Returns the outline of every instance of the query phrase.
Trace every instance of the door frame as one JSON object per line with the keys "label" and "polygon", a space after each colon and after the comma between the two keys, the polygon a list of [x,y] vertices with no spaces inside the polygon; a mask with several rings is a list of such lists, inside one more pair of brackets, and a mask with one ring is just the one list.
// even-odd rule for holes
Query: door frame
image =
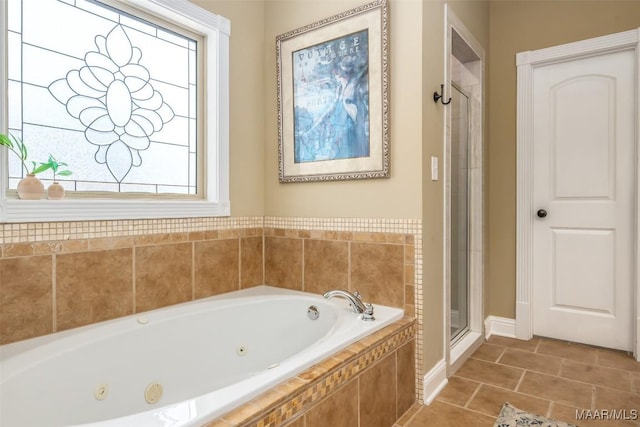
{"label": "door frame", "polygon": [[[640,81],[639,77],[640,61],[640,28],[637,29],[534,51],[521,52],[516,55],[517,75],[517,195],[516,224],[516,307],[515,332],[517,338],[527,340],[533,337],[533,228],[534,224],[533,183],[533,72],[536,67],[577,58],[583,58],[623,50],[633,50],[635,54],[636,108],[636,118],[640,109]],[[634,267],[632,288],[634,293],[633,348],[635,359],[640,361],[640,279],[639,275],[640,255],[640,179],[639,175],[640,151],[638,140],[640,133],[640,120],[636,120],[635,137],[635,173],[633,178],[635,185],[634,241],[633,250]]]}

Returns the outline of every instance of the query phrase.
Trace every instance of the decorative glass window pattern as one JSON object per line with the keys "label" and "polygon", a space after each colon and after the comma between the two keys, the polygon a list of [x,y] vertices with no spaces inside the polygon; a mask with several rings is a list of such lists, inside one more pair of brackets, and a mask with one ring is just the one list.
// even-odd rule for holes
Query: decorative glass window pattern
{"label": "decorative glass window pattern", "polygon": [[[81,0],[8,0],[8,130],[28,143],[30,161],[45,162],[49,154],[67,163],[72,175],[58,179],[68,191],[169,194],[196,194],[198,161],[197,126],[197,66],[198,38],[134,16],[97,1]],[[15,158],[9,158],[9,188],[14,190],[25,172]],[[47,183],[46,171],[40,178]]]}

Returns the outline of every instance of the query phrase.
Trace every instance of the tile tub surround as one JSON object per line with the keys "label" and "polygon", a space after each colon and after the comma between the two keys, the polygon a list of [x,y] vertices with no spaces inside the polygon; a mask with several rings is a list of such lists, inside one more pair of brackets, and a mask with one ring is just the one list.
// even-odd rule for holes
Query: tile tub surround
{"label": "tile tub surround", "polygon": [[196,299],[263,284],[262,228],[247,228],[196,232],[166,233],[149,235],[10,244],[2,245],[0,263],[0,345]]}
{"label": "tile tub surround", "polygon": [[333,219],[265,217],[265,282],[271,285],[319,293],[325,292],[328,283],[330,288],[344,288],[352,291],[358,290],[367,302],[398,307],[405,309],[405,314],[416,318],[416,367],[415,371],[416,401],[423,401],[423,354],[422,231],[421,220],[352,219],[346,218]]}
{"label": "tile tub surround", "polygon": [[215,420],[207,423],[205,427],[274,427],[278,426],[311,427],[333,426],[338,427],[389,427],[415,403],[414,364],[416,324],[414,319],[406,317],[350,346],[342,351],[302,372],[296,376]]}
{"label": "tile tub surround", "polygon": [[[421,220],[339,218],[246,217],[202,218],[11,224],[0,224],[0,345],[155,308],[265,283],[316,293],[323,293],[328,283],[331,288],[358,289],[372,303],[401,307],[416,318],[416,397],[422,401],[423,330],[422,323],[422,231]],[[279,259],[272,256],[274,251],[280,254]]]}
{"label": "tile tub surround", "polygon": [[346,289],[352,291],[358,290],[367,302],[403,308],[406,314],[412,317],[415,313],[415,248],[413,235],[396,233],[372,233],[317,231],[265,228],[265,282],[273,286],[316,293],[323,293],[332,289]]}

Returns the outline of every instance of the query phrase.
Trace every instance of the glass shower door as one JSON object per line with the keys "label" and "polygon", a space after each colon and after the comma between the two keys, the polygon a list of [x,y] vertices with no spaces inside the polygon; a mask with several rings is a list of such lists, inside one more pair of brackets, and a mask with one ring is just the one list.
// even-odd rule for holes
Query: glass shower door
{"label": "glass shower door", "polygon": [[469,97],[456,85],[452,83],[451,124],[451,183],[450,246],[451,308],[451,338],[452,342],[462,337],[469,328],[469,185]]}

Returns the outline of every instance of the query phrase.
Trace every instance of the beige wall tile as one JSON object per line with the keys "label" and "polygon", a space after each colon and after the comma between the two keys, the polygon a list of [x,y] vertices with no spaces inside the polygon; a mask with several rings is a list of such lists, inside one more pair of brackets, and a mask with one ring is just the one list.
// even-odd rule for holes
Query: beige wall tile
{"label": "beige wall tile", "polygon": [[46,255],[61,252],[63,247],[62,242],[56,241],[50,241],[48,242],[38,242],[32,244],[33,248],[33,255]]}
{"label": "beige wall tile", "polygon": [[413,305],[415,301],[415,286],[411,285],[405,285],[404,289],[405,295],[405,308],[406,306],[407,305]]}
{"label": "beige wall tile", "polygon": [[306,421],[306,427],[323,427],[327,426],[336,427],[351,427],[358,426],[358,380],[353,380],[341,389],[334,393],[329,397],[313,408],[305,415]]}
{"label": "beige wall tile", "polygon": [[77,240],[70,240],[62,242],[62,252],[77,252],[84,251],[88,250],[89,244],[89,239],[79,239]]}
{"label": "beige wall tile", "polygon": [[411,245],[406,245],[405,248],[405,263],[408,264],[415,264],[415,247],[412,243]]}
{"label": "beige wall tile", "polygon": [[134,242],[134,237],[107,237],[105,238],[101,238],[93,239],[89,240],[89,248],[92,250],[102,250],[129,247],[133,246]]}
{"label": "beige wall tile", "polygon": [[192,243],[179,243],[163,245],[139,247],[135,248],[136,303],[136,311],[140,312],[192,300],[192,282],[191,278],[192,266]]}
{"label": "beige wall tile", "polygon": [[147,234],[136,236],[134,238],[134,244],[138,246],[147,245],[154,245],[170,243],[172,239],[170,233],[157,233],[155,234]]}
{"label": "beige wall tile", "polygon": [[227,239],[236,238],[240,237],[243,233],[243,231],[238,229],[223,229],[218,231],[220,240],[221,239]]}
{"label": "beige wall tile", "polygon": [[261,285],[265,283],[264,277],[263,260],[263,236],[257,237],[248,237],[240,239],[241,263],[240,286],[242,289],[258,285]]}
{"label": "beige wall tile", "polygon": [[5,344],[53,332],[52,301],[52,256],[38,256],[34,257],[6,259],[0,260],[0,344]]}
{"label": "beige wall tile", "polygon": [[128,248],[56,255],[56,293],[57,315],[57,330],[63,330],[123,316],[133,313],[133,278],[132,274],[133,264],[133,248]]}
{"label": "beige wall tile", "polygon": [[204,240],[204,232],[202,231],[194,231],[188,233],[188,240],[191,241],[195,241]]}
{"label": "beige wall tile", "polygon": [[415,305],[413,304],[405,304],[405,306],[403,307],[405,315],[413,317],[417,315]]}
{"label": "beige wall tile", "polygon": [[298,230],[298,234],[297,237],[302,238],[311,238],[312,236],[312,234],[310,230]]}
{"label": "beige wall tile", "polygon": [[218,239],[219,233],[217,230],[208,230],[204,232],[204,239],[207,240],[213,240]]}
{"label": "beige wall tile", "polygon": [[34,254],[33,244],[29,243],[16,243],[14,244],[7,244],[2,246],[2,256],[6,258],[7,257],[24,256],[29,256]]}
{"label": "beige wall tile", "polygon": [[397,410],[396,419],[400,418],[416,401],[415,390],[415,340],[412,341],[399,348],[396,352],[397,376]]}
{"label": "beige wall tile", "polygon": [[265,284],[289,289],[302,290],[302,240],[298,239],[275,237],[265,237]]}
{"label": "beige wall tile", "polygon": [[239,288],[239,250],[240,246],[239,239],[228,239],[222,240],[194,242],[194,262],[195,298],[202,298],[240,289]]}
{"label": "beige wall tile", "polygon": [[355,243],[351,243],[351,284],[352,290],[357,290],[362,294],[364,301],[403,308],[404,303],[404,251],[402,245],[367,243]]}
{"label": "beige wall tile", "polygon": [[413,285],[415,281],[415,265],[405,264],[404,269],[404,280],[406,285]]}
{"label": "beige wall tile", "polygon": [[349,253],[348,242],[341,241],[319,240],[304,240],[304,290],[308,292],[321,294],[332,289],[348,289],[348,279]]}
{"label": "beige wall tile", "polygon": [[359,389],[360,397],[360,425],[370,427],[387,427],[392,425],[396,420],[396,370],[394,354],[391,354],[364,372],[360,377],[360,385]]}

